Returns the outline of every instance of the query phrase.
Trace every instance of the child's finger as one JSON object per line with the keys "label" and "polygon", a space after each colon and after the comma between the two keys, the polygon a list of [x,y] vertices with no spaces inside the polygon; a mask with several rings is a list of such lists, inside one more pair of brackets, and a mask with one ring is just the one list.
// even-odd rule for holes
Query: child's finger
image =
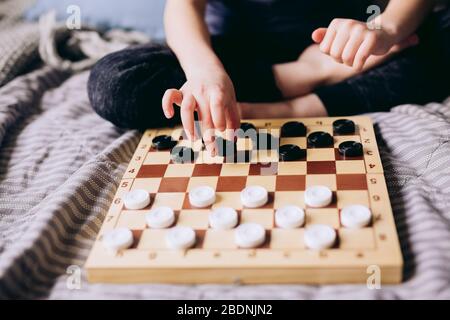
{"label": "child's finger", "polygon": [[226,124],[226,139],[230,141],[234,141],[237,139],[236,132],[240,127],[240,116],[239,111],[237,106],[237,102],[235,104],[229,107],[225,110]]}
{"label": "child's finger", "polygon": [[357,53],[356,54],[353,66],[358,70],[362,70],[367,60],[371,55],[374,48],[376,44],[376,38],[371,34],[373,33],[369,33],[359,48]]}
{"label": "child's finger", "polygon": [[334,58],[337,61],[341,63],[343,62],[342,55],[343,52],[345,47],[346,46],[350,36],[349,33],[350,33],[348,28],[340,28],[336,34],[336,35],[333,41],[330,51],[330,56]]}
{"label": "child's finger", "polygon": [[235,104],[226,109],[225,115],[226,119],[227,129],[237,130],[240,126],[240,122],[241,122],[240,116],[238,108],[237,103],[233,103]]}
{"label": "child's finger", "polygon": [[336,35],[337,29],[336,31],[337,24],[336,20],[333,20],[333,21],[327,29],[326,33],[320,45],[320,49],[322,53],[329,54],[331,49],[332,44]]}
{"label": "child's finger", "polygon": [[354,60],[359,48],[363,42],[364,40],[364,30],[360,29],[356,29],[352,34],[345,47],[342,54],[342,59],[344,63],[348,66],[353,66]]}
{"label": "child's finger", "polygon": [[222,92],[217,91],[213,91],[210,95],[211,114],[213,122],[216,128],[221,131],[221,132],[225,130],[226,126],[225,113],[225,104],[224,97],[222,93]]}
{"label": "child's finger", "polygon": [[315,43],[321,43],[324,39],[327,32],[327,28],[319,28],[315,30],[312,35],[312,38]]}
{"label": "child's finger", "polygon": [[183,99],[181,106],[180,114],[183,126],[185,131],[187,135],[190,140],[195,140],[195,120],[194,113],[196,106],[196,102],[194,98],[191,94],[187,94]]}
{"label": "child's finger", "polygon": [[181,105],[183,99],[183,95],[181,91],[174,89],[170,89],[165,92],[165,93],[162,100],[162,105],[163,111],[165,115],[168,119],[172,118],[174,115],[174,111],[173,104]]}
{"label": "child's finger", "polygon": [[202,137],[205,144],[207,150],[213,155],[215,155],[215,138],[214,125],[211,116],[209,105],[202,104],[199,110],[201,115],[201,119]]}

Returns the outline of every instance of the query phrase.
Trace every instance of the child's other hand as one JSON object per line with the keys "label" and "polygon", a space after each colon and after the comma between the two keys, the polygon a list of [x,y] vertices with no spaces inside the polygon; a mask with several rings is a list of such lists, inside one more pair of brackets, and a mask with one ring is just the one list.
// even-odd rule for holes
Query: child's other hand
{"label": "child's other hand", "polygon": [[163,98],[163,110],[166,117],[171,119],[174,115],[173,103],[181,108],[180,113],[183,126],[186,133],[191,140],[195,140],[195,123],[194,112],[197,112],[199,120],[201,123],[202,137],[208,150],[213,154],[215,153],[214,143],[215,139],[214,129],[218,129],[222,132],[228,129],[237,130],[240,125],[240,116],[236,101],[236,97],[234,87],[231,80],[224,70],[217,68],[203,68],[197,72],[188,76],[188,79],[181,89],[171,89],[167,90]]}
{"label": "child's other hand", "polygon": [[334,19],[328,28],[320,28],[314,31],[312,37],[314,41],[320,45],[320,51],[334,58],[337,62],[362,70],[368,58],[373,55],[377,56],[381,56],[392,53],[417,44],[419,40],[416,34],[399,43],[395,34],[382,29],[369,29],[366,23],[349,19]]}

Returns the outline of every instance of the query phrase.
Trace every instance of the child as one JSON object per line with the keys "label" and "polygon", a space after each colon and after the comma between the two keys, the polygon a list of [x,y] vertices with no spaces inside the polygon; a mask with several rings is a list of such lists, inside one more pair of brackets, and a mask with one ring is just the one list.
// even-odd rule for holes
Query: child
{"label": "child", "polygon": [[339,116],[386,110],[403,103],[423,103],[445,98],[448,91],[441,79],[448,65],[444,44],[450,43],[450,17],[448,9],[432,15],[434,0],[390,0],[380,17],[368,23],[367,0],[316,0],[167,0],[165,22],[168,47],[154,44],[129,48],[103,58],[93,69],[89,81],[89,96],[94,109],[102,116],[120,127],[135,128],[160,127],[175,124],[181,121],[189,137],[194,138],[194,114],[201,120],[203,138],[209,150],[213,150],[214,136],[211,129],[238,129],[241,118],[276,117]]}

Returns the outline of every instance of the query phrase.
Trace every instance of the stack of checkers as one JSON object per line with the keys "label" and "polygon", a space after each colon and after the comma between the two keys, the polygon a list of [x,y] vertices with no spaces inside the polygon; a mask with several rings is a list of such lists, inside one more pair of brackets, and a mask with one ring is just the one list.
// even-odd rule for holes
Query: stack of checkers
{"label": "stack of checkers", "polygon": [[[356,129],[353,121],[344,119],[333,122],[333,133],[320,131],[309,132],[301,122],[288,122],[278,130],[258,130],[250,124],[244,123],[237,135],[237,141],[229,141],[218,135],[218,156],[213,159],[205,149],[201,140],[193,142],[186,140],[182,132],[178,140],[169,135],[160,135],[154,138],[147,160],[139,170],[132,189],[123,198],[124,212],[137,213],[145,218],[145,228],[152,230],[167,230],[164,234],[165,247],[170,250],[185,250],[196,246],[200,240],[198,229],[219,230],[231,230],[234,235],[234,246],[240,248],[255,248],[263,246],[267,241],[267,223],[278,229],[304,229],[307,216],[304,209],[337,208],[336,195],[340,184],[345,191],[357,185],[366,185],[365,176],[360,174],[353,177],[339,176],[336,171],[336,160],[360,160],[364,154],[361,142],[341,138],[336,145],[335,136],[352,137]],[[338,241],[336,229],[327,224],[308,223],[300,239],[291,239],[304,243],[305,247],[312,250],[321,250],[334,247]],[[344,228],[352,229],[368,227],[372,221],[372,214],[367,202],[359,203],[340,203],[339,208],[339,223]],[[115,252],[132,247],[135,242],[135,236],[129,222],[109,231],[101,239],[108,250]],[[305,139],[306,146],[294,142]],[[190,226],[184,220],[194,221]],[[313,161],[316,157],[326,161]]]}

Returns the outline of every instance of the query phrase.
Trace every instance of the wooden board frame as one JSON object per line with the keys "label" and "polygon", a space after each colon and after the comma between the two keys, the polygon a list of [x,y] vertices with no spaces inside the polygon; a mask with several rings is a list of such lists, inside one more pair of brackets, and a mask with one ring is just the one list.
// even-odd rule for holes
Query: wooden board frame
{"label": "wooden board frame", "polygon": [[[123,208],[122,197],[131,189],[141,167],[145,160],[153,138],[157,135],[164,134],[180,135],[180,129],[149,130],[145,132],[123,177],[85,266],[90,282],[131,283],[153,282],[164,283],[242,283],[246,284],[285,283],[323,284],[330,283],[365,283],[372,272],[370,266],[376,266],[380,272],[381,283],[401,283],[403,262],[394,220],[372,123],[369,117],[347,117],[357,124],[359,137],[364,148],[364,161],[366,173],[369,205],[374,217],[372,225],[374,247],[369,249],[351,249],[352,241],[366,241],[355,232],[355,239],[351,239],[349,248],[344,248],[315,251],[296,248],[222,249],[195,248],[184,251],[161,250],[152,248],[133,248],[112,255],[105,250],[101,242],[104,233],[116,227]],[[330,129],[337,118],[311,118],[309,119],[296,119],[256,120],[248,121],[260,128],[279,128],[285,122],[296,120],[303,122],[308,128],[308,132]],[[346,237],[351,237],[345,229]]]}

